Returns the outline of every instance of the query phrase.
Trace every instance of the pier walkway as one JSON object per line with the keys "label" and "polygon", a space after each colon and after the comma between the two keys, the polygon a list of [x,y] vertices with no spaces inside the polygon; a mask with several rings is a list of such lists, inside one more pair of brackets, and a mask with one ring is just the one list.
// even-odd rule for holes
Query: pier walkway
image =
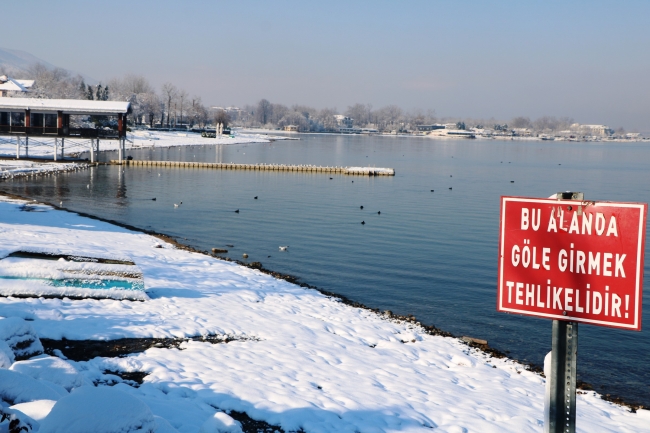
{"label": "pier walkway", "polygon": [[111,160],[110,164],[123,164],[132,166],[159,167],[194,168],[226,169],[233,170],[283,171],[281,172],[308,172],[353,175],[378,176],[395,176],[395,170],[391,168],[367,167],[349,167],[327,166],[303,165],[265,164],[246,164],[224,163],[189,162],[167,161],[126,160],[122,162],[118,160]]}

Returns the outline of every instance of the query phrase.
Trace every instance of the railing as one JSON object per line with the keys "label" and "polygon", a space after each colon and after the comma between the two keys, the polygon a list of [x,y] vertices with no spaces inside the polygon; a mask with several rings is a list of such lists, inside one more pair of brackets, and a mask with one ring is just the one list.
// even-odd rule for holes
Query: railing
{"label": "railing", "polygon": [[89,128],[69,128],[69,132],[67,135],[71,136],[75,136],[85,138],[118,138],[118,132],[114,130],[109,130]]}
{"label": "railing", "polygon": [[29,127],[13,125],[0,125],[0,133],[21,134],[32,136],[53,135],[57,135],[84,138],[97,138],[114,139],[118,138],[118,132],[114,130],[110,130],[90,128],[76,128],[36,127]]}

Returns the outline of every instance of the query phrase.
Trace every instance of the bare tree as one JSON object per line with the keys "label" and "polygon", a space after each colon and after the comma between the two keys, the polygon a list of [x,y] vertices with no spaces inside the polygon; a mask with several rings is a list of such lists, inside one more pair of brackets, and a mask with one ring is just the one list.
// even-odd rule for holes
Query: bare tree
{"label": "bare tree", "polygon": [[266,124],[270,119],[272,114],[273,108],[271,103],[267,99],[263,99],[258,102],[255,112],[255,118],[262,126]]}
{"label": "bare tree", "polygon": [[316,116],[317,120],[321,126],[322,130],[327,131],[333,131],[337,130],[338,125],[337,124],[335,116],[337,114],[337,110],[334,108],[326,108],[319,111]]}
{"label": "bare tree", "polygon": [[153,127],[157,114],[164,113],[164,108],[162,109],[160,108],[165,106],[160,99],[158,95],[152,92],[140,94],[143,96],[139,99],[140,105],[140,109],[148,119],[150,127]]}
{"label": "bare tree", "polygon": [[179,101],[180,117],[180,122],[182,125],[183,121],[183,112],[186,102],[187,102],[188,94],[185,90],[182,89],[178,91],[177,97]]}
{"label": "bare tree", "polygon": [[286,126],[293,125],[298,127],[298,131],[304,132],[310,130],[310,124],[308,120],[303,113],[296,111],[291,111],[286,114],[278,123],[279,127],[283,128]]}
{"label": "bare tree", "polygon": [[84,98],[80,89],[83,78],[78,75],[73,77],[67,70],[60,68],[50,69],[41,63],[37,63],[30,66],[26,71],[27,78],[35,80],[34,85],[27,94],[20,94],[20,97],[27,97],[49,99],[79,99]]}
{"label": "bare tree", "polygon": [[195,95],[191,98],[191,102],[188,108],[188,115],[191,128],[197,123],[200,127],[204,127],[207,122],[208,116],[208,111],[202,103],[201,98]]}
{"label": "bare tree", "polygon": [[369,104],[365,105],[358,103],[351,106],[349,106],[345,113],[346,116],[352,118],[355,124],[360,127],[367,126],[368,123],[372,123],[371,119],[372,115],[372,105]]}
{"label": "bare tree", "polygon": [[162,87],[163,96],[166,98],[167,104],[167,127],[169,128],[171,125],[171,111],[172,101],[175,99],[178,92],[177,88],[170,82],[166,82]]}
{"label": "bare tree", "polygon": [[534,129],[538,131],[554,131],[558,129],[559,121],[554,117],[548,116],[544,116],[537,119],[533,124]]}
{"label": "bare tree", "polygon": [[510,126],[514,128],[530,128],[532,125],[530,118],[526,117],[518,116],[520,117],[516,117],[511,120],[511,124]]}
{"label": "bare tree", "polygon": [[228,126],[230,122],[230,118],[227,112],[223,109],[218,109],[215,114],[215,125],[219,125],[217,124],[222,123],[224,128],[228,127]]}

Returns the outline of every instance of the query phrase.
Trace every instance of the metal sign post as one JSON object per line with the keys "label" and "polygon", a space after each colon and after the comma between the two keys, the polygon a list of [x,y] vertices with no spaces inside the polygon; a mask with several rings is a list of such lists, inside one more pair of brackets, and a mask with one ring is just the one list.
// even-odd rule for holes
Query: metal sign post
{"label": "metal sign post", "polygon": [[578,332],[578,323],[554,320],[552,326],[551,374],[547,379],[547,385],[550,389],[550,398],[549,405],[546,409],[548,413],[548,425],[545,425],[545,433],[575,433],[576,423],[576,395]]}
{"label": "metal sign post", "polygon": [[[550,396],[549,405],[544,409],[548,411],[548,423],[545,427],[545,433],[575,433],[576,423],[576,392],[577,370],[578,328],[578,323],[553,320],[552,329],[551,373],[547,380],[547,385],[550,389]],[[584,200],[583,193],[556,193],[557,200]]]}

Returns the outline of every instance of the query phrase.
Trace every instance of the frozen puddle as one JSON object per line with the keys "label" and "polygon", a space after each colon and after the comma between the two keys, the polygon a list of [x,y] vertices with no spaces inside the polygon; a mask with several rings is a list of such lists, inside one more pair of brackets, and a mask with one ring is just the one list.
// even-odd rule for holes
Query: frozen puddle
{"label": "frozen puddle", "polygon": [[143,300],[147,300],[142,272],[132,261],[119,258],[93,257],[55,252],[32,251],[17,251],[10,254],[0,261],[0,279],[2,283],[0,289],[0,296],[53,297]]}

